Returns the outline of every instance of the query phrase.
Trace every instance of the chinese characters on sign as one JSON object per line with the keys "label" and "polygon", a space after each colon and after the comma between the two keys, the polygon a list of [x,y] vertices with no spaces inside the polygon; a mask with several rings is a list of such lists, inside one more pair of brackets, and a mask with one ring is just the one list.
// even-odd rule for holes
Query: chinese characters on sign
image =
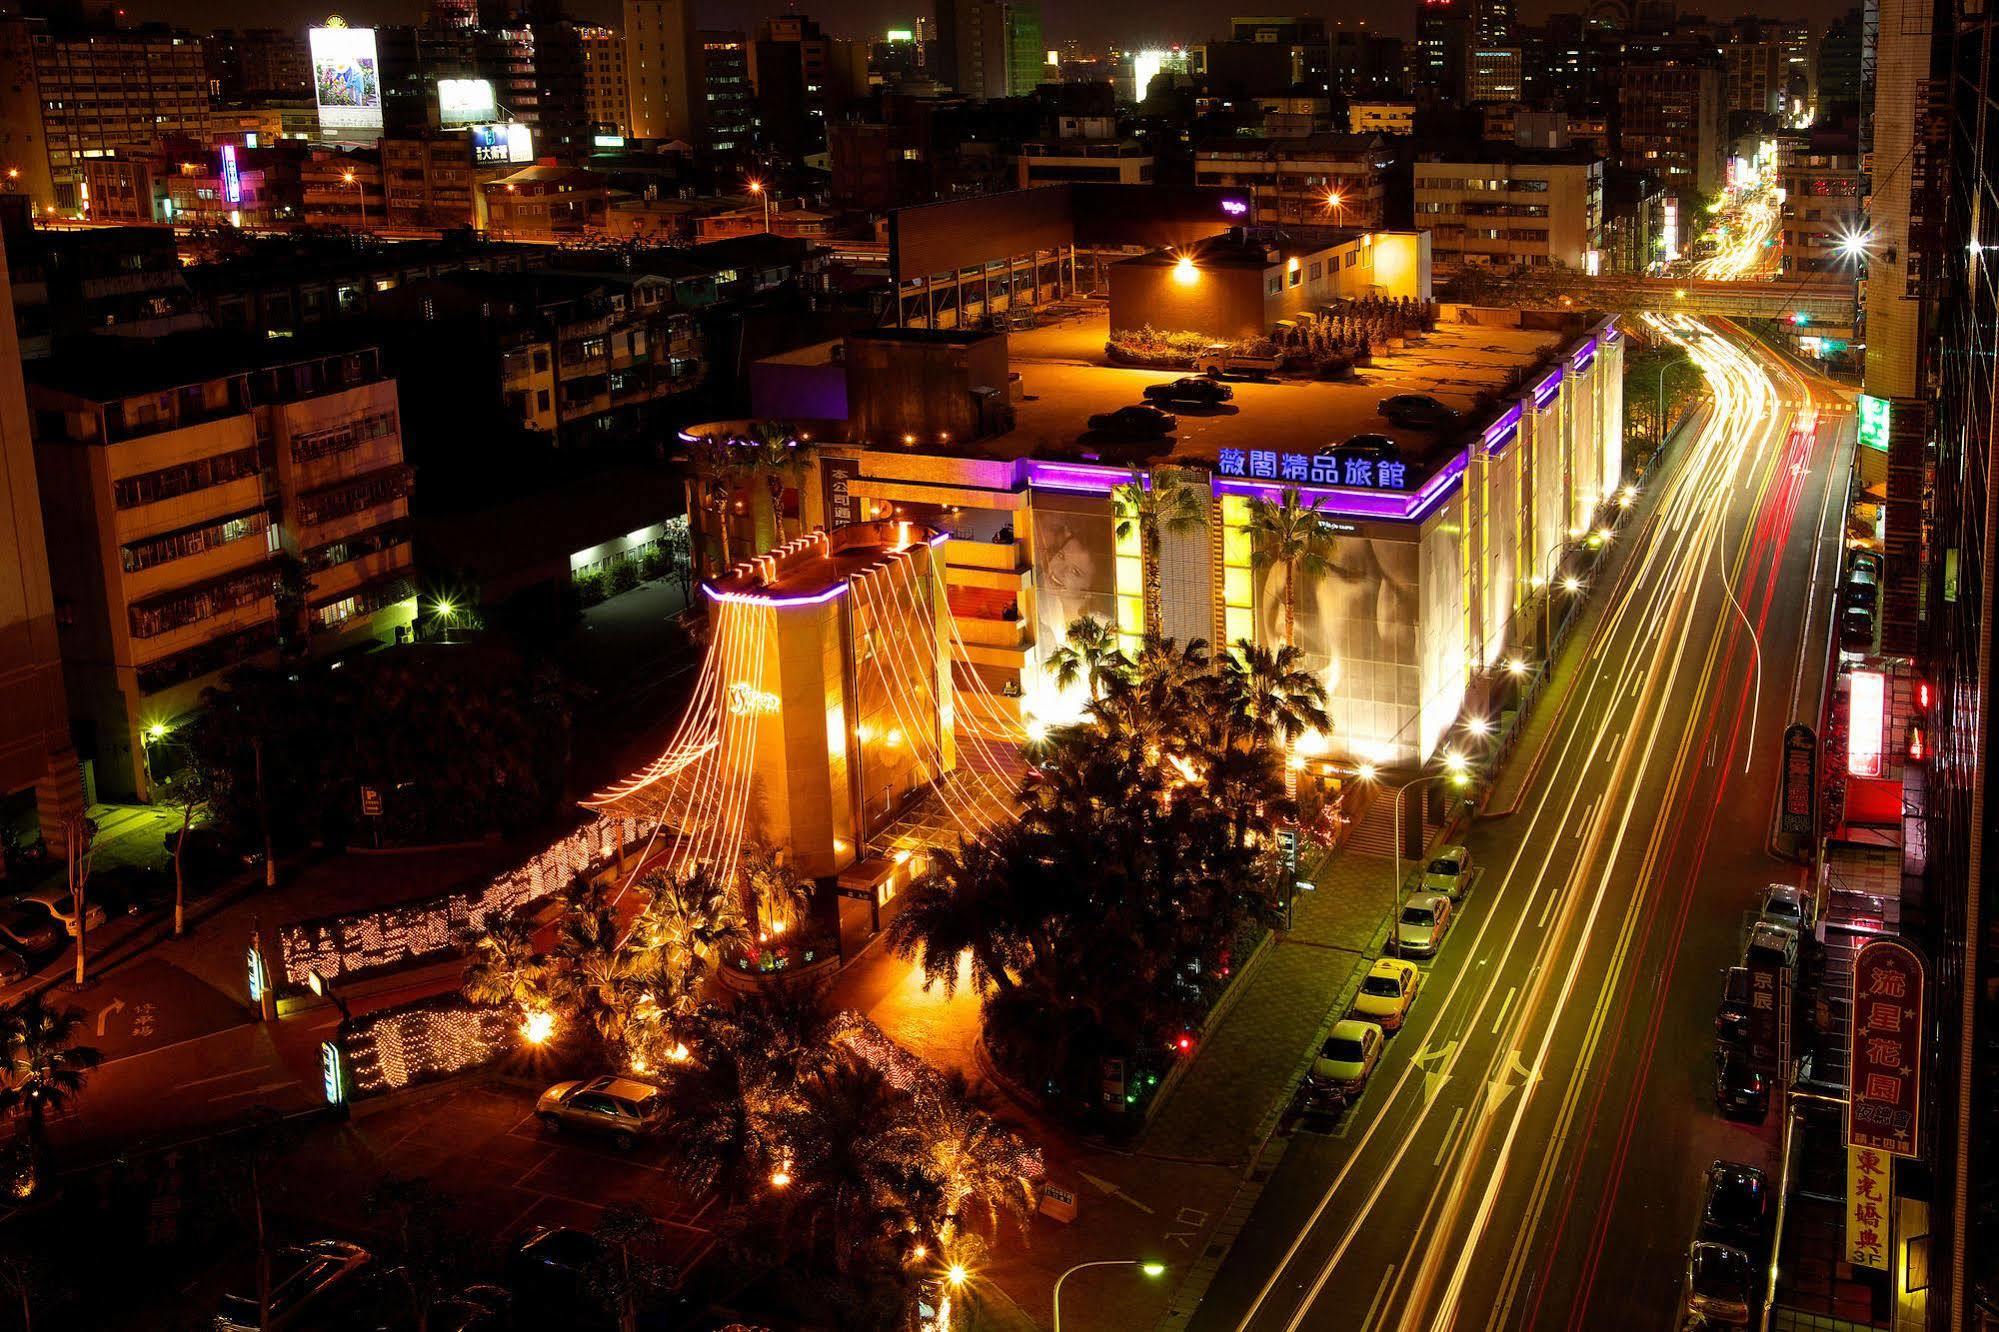
{"label": "chinese characters on sign", "polygon": [[1788,990],[1787,971],[1765,954],[1757,953],[1750,961],[1749,1053],[1754,1066],[1767,1075],[1775,1075],[1780,1062],[1780,1041],[1782,1026],[1789,1005],[1781,1001]]}
{"label": "chinese characters on sign", "polygon": [[1781,828],[1785,833],[1810,834],[1814,829],[1815,792],[1818,764],[1816,736],[1810,727],[1800,723],[1792,725],[1785,731],[1784,748],[1785,760]]}
{"label": "chinese characters on sign", "polygon": [[825,487],[829,529],[837,529],[860,521],[857,498],[851,492],[852,483],[860,477],[859,459],[827,457],[822,459],[822,477]]}
{"label": "chinese characters on sign", "polygon": [[1219,475],[1300,484],[1395,490],[1407,487],[1407,464],[1397,461],[1384,461],[1327,454],[1311,455],[1225,448],[1218,451],[1217,468]]}
{"label": "chinese characters on sign", "polygon": [[1924,1035],[1923,1006],[1924,971],[1921,959],[1910,946],[1896,939],[1878,938],[1861,947],[1855,958],[1850,1045],[1851,1080],[1847,1137],[1850,1146],[1905,1156],[1917,1156],[1921,1061]]}
{"label": "chinese characters on sign", "polygon": [[1886,1271],[1889,1236],[1888,1214],[1890,1187],[1889,1175],[1891,1158],[1876,1150],[1856,1145],[1848,1148],[1846,1196],[1846,1240],[1847,1260],[1854,1266]]}

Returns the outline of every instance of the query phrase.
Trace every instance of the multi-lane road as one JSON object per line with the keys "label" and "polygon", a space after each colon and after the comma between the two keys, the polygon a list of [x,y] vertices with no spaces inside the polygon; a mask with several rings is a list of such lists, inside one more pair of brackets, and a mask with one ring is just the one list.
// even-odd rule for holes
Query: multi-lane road
{"label": "multi-lane road", "polygon": [[1412,1015],[1336,1136],[1297,1135],[1194,1317],[1195,1329],[1664,1328],[1674,1326],[1703,1167],[1717,1157],[1775,1166],[1777,1112],[1762,1129],[1721,1121],[1712,1107],[1712,1019],[1722,968],[1739,958],[1742,922],[1764,883],[1801,873],[1768,851],[1784,726],[1816,711],[1853,431],[1842,397],[1725,325],[1675,324],[1712,385],[1712,400],[1669,448],[1599,575],[1594,612],[1578,632],[1579,667],[1517,811],[1477,822],[1467,840],[1485,872],[1434,964]]}

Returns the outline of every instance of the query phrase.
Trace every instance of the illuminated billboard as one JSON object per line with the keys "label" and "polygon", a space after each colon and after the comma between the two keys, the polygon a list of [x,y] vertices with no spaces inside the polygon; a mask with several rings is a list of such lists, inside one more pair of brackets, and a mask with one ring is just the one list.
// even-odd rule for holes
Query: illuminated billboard
{"label": "illuminated billboard", "polygon": [[375,31],[368,28],[350,28],[331,20],[329,26],[312,28],[308,34],[319,122],[324,129],[380,129],[384,125]]}
{"label": "illuminated billboard", "polygon": [[472,125],[470,129],[473,162],[480,165],[506,165],[531,163],[534,159],[530,127],[516,122]]}
{"label": "illuminated billboard", "polygon": [[495,121],[498,111],[493,86],[488,79],[440,78],[436,83],[440,123],[446,126]]}

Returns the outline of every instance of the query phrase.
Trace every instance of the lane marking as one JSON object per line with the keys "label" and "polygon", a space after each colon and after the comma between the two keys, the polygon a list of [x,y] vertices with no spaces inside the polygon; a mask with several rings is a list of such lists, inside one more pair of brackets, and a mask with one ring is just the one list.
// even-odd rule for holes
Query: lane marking
{"label": "lane marking", "polygon": [[173,1090],[183,1090],[194,1087],[266,1072],[267,1068],[252,1065],[240,1068],[232,1071],[175,1084]]}
{"label": "lane marking", "polygon": [[1580,838],[1586,830],[1596,807],[1596,801],[1592,800],[1585,809],[1577,824],[1575,836]]}
{"label": "lane marking", "polygon": [[1360,1332],[1365,1332],[1373,1325],[1375,1317],[1387,1293],[1388,1288],[1396,1270],[1396,1265],[1390,1264],[1385,1271],[1375,1293],[1359,1326]]}
{"label": "lane marking", "polygon": [[1437,1154],[1433,1160],[1433,1167],[1440,1167],[1450,1147],[1452,1138],[1464,1113],[1464,1107],[1460,1106],[1455,1109],[1443,1136]]}
{"label": "lane marking", "polygon": [[1490,1029],[1490,1034],[1497,1036],[1504,1019],[1512,1004],[1517,992],[1517,986],[1508,988],[1506,996]]}
{"label": "lane marking", "polygon": [[261,1094],[280,1089],[290,1088],[300,1085],[297,1081],[287,1079],[263,1084],[247,1089],[207,1098],[210,1103]]}
{"label": "lane marking", "polygon": [[1560,888],[1551,888],[1547,899],[1539,918],[1536,923],[1536,929],[1544,928],[1553,909],[1560,896]]}

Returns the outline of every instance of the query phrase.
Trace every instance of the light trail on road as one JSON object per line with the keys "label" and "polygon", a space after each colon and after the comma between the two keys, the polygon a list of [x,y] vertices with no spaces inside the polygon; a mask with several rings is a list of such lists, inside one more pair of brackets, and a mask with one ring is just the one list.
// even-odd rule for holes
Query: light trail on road
{"label": "light trail on road", "polygon": [[[1674,853],[1688,787],[1710,768],[1701,756],[1719,709],[1732,703],[1727,752],[1733,754],[1760,693],[1747,640],[1760,636],[1775,598],[1775,570],[1808,470],[1815,430],[1791,427],[1813,388],[1698,321],[1650,319],[1655,329],[1681,342],[1708,379],[1713,398],[1657,484],[1605,608],[1563,721],[1549,739],[1556,752],[1527,811],[1506,828],[1513,847],[1488,873],[1475,934],[1446,943],[1459,957],[1445,994],[1435,997],[1415,1057],[1392,1051],[1400,1072],[1362,1099],[1349,1153],[1254,1295],[1230,1315],[1237,1329],[1353,1326],[1349,1295],[1381,1283],[1384,1293],[1364,1330],[1510,1326],[1530,1293],[1526,1326],[1538,1326],[1546,1273],[1534,1279],[1542,1222],[1553,1204],[1558,1244],[1575,1196],[1576,1177],[1556,1191],[1579,1130],[1586,1147],[1603,1097],[1602,1077],[1591,1078],[1607,1033],[1625,1034],[1620,1020],[1642,982],[1630,967],[1650,946],[1666,888],[1656,880]],[[1620,1161],[1634,1143],[1634,1096],[1614,1145]],[[1683,930],[1691,897],[1665,903],[1669,931]],[[1660,1025],[1656,1003],[1641,1038],[1647,1062]],[[1732,560],[1729,509],[1741,503],[1756,521],[1734,524]],[[1593,1268],[1603,1248],[1596,1235],[1586,1265]],[[1636,857],[1636,875],[1620,876],[1621,862]],[[1587,1308],[1589,1273],[1574,1308]]]}

